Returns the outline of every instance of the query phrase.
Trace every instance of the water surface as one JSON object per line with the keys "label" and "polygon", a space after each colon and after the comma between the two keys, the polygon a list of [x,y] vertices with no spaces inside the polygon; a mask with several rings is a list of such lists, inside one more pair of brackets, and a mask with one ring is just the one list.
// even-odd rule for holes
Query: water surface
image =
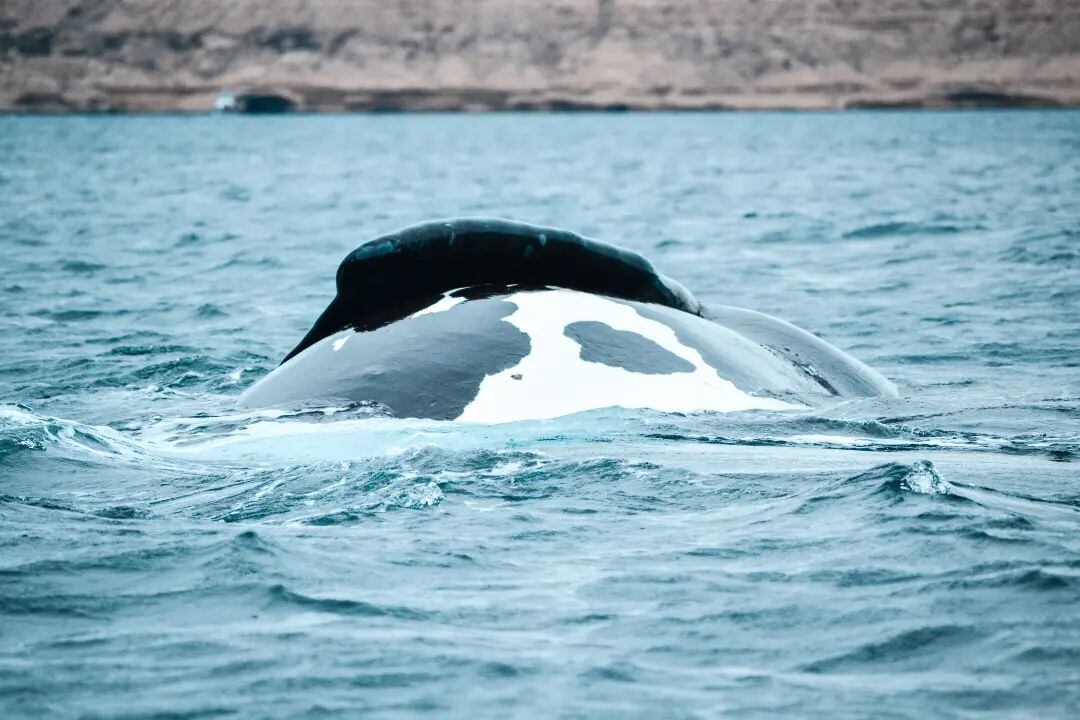
{"label": "water surface", "polygon": [[[1065,112],[788,114],[0,118],[0,659],[0,713],[7,717],[393,717],[429,711],[444,717],[811,717],[1076,716],[1080,698],[1080,113]],[[336,263],[361,241],[417,221],[464,214],[495,215],[568,228],[641,251],[704,300],[762,310],[804,326],[877,368],[901,386],[901,399],[852,401],[812,412],[675,415],[612,409],[544,422],[482,427],[380,418],[363,409],[280,414],[238,411],[236,395],[281,360],[332,296]]]}

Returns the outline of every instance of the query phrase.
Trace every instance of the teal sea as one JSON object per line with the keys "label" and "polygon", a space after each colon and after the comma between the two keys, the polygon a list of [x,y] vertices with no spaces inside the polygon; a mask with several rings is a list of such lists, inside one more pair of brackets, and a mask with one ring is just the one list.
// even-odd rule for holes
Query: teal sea
{"label": "teal sea", "polygon": [[[412,115],[239,117],[0,117],[0,717],[9,718],[645,717],[649,718],[1080,717],[1080,113],[1067,111]],[[807,413],[670,414],[612,409],[547,421],[488,426],[387,419],[368,409],[253,412],[237,408],[236,396],[279,362],[333,295],[336,264],[362,241],[409,224],[458,215],[491,215],[566,228],[639,251],[706,302],[762,310],[807,328],[881,371],[901,388],[900,398],[848,401]]]}

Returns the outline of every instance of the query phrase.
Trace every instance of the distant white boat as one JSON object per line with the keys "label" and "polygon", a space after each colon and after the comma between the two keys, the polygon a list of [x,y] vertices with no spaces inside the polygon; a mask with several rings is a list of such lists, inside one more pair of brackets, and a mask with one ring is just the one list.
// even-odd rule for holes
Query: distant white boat
{"label": "distant white boat", "polygon": [[218,95],[214,103],[214,112],[233,112],[237,111],[237,101],[234,93],[227,91],[221,91]]}

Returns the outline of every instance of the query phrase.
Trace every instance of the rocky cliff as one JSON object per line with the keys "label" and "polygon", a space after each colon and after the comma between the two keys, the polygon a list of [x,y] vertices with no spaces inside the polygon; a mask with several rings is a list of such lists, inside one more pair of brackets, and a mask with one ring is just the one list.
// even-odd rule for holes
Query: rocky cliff
{"label": "rocky cliff", "polygon": [[97,110],[208,110],[221,89],[281,96],[299,108],[316,110],[644,108],[830,108],[860,106],[1080,105],[1080,2],[1076,0],[729,0],[669,2],[662,0],[363,0],[0,0],[0,109],[34,111]]}

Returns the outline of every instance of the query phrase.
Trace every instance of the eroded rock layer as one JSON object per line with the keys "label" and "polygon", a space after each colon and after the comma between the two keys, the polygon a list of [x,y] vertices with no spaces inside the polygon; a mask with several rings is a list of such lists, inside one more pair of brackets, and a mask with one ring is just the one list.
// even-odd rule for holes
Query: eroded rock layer
{"label": "eroded rock layer", "polygon": [[313,110],[768,108],[831,108],[869,106],[1080,105],[1080,4],[1073,0],[730,0],[683,2],[652,0],[557,0],[549,3],[485,0],[6,0],[0,4],[0,108],[31,111],[100,110],[168,111],[209,109],[221,89],[282,98],[294,107]]}

